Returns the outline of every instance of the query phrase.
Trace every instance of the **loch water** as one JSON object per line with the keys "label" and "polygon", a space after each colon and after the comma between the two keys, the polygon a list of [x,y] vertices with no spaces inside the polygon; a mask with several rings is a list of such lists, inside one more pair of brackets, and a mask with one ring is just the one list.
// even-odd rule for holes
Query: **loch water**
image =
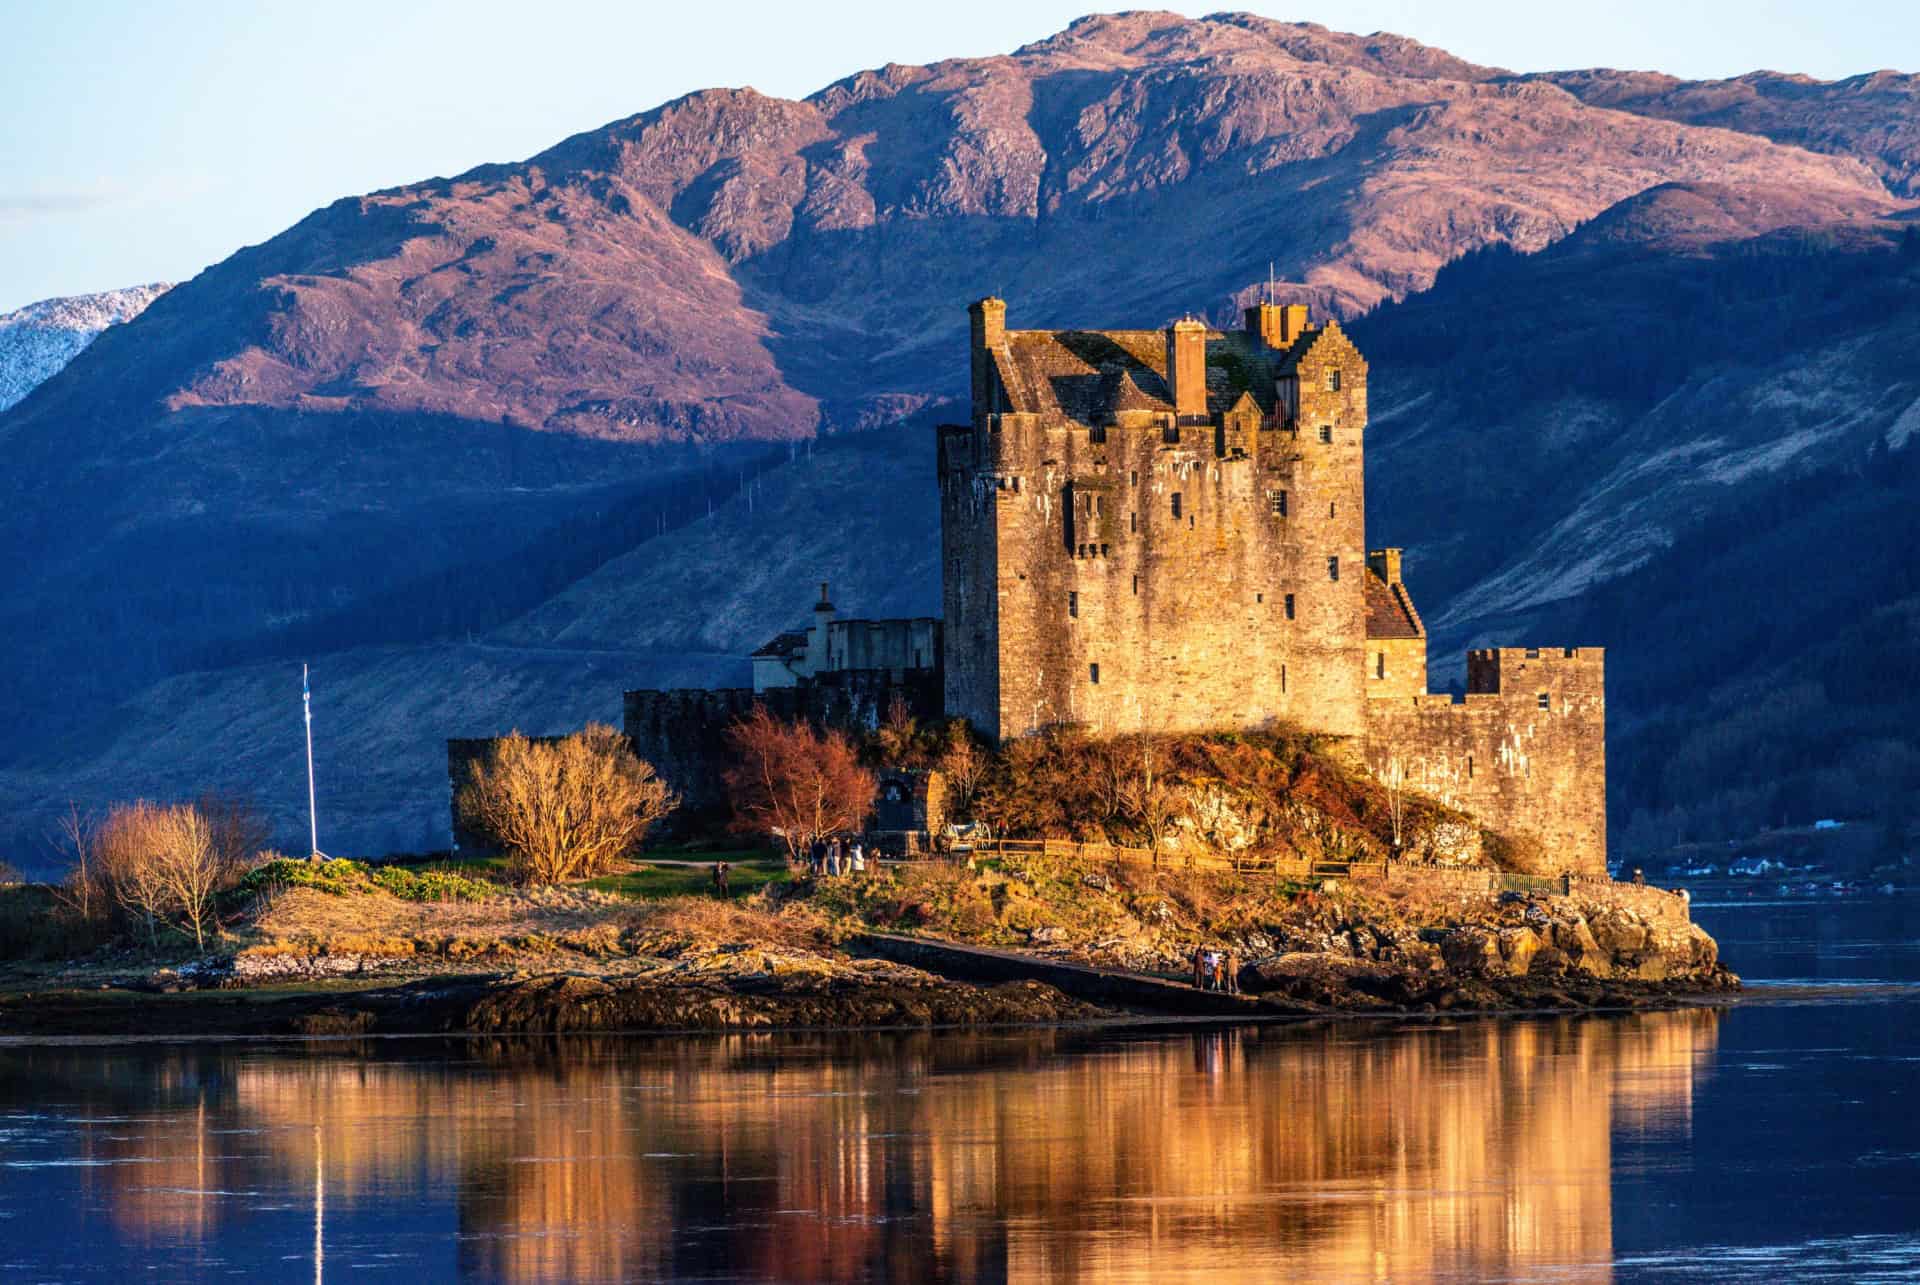
{"label": "loch water", "polygon": [[0,1043],[0,1279],[23,1280],[475,1280],[1694,1281],[1747,1280],[1920,1281],[1920,900],[1772,901],[1703,895],[1695,913],[1754,986],[1737,1005],[1646,1014],[1077,1030],[331,1042]]}

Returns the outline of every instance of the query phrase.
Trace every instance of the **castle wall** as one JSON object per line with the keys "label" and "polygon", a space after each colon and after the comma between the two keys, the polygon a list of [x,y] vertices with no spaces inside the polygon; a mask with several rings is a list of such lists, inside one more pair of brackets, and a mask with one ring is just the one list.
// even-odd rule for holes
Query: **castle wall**
{"label": "castle wall", "polygon": [[1426,640],[1422,638],[1368,639],[1366,665],[1368,698],[1418,696],[1427,693]]}
{"label": "castle wall", "polygon": [[1174,425],[1171,416],[1141,414],[1098,429],[1018,414],[977,415],[975,425],[942,430],[942,477],[948,709],[1001,739],[1073,722],[1098,732],[1204,730],[1288,721],[1339,734],[1360,735],[1366,727],[1363,458],[1366,366],[1344,339],[1319,344],[1292,383],[1296,419],[1264,418],[1250,403],[1212,423]]}
{"label": "castle wall", "polygon": [[726,730],[763,703],[774,716],[785,720],[806,719],[819,725],[864,732],[880,725],[897,697],[916,719],[936,720],[942,711],[937,671],[910,671],[901,678],[886,670],[851,670],[822,674],[805,686],[773,689],[756,694],[750,689],[632,690],[623,695],[624,730],[636,750],[682,798],[682,811],[690,817],[715,816],[726,808],[723,773],[733,760]]}
{"label": "castle wall", "polygon": [[1604,655],[1599,648],[1501,648],[1468,653],[1469,691],[1460,703],[1445,695],[1386,696],[1368,703],[1368,738],[1372,760],[1396,759],[1407,773],[1409,787],[1469,814],[1489,830],[1538,843],[1543,867],[1531,873],[1606,874]]}

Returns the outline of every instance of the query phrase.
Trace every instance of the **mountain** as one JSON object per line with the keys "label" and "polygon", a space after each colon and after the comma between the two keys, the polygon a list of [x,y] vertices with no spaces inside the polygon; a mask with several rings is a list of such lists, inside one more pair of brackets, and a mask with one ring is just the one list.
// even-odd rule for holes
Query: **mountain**
{"label": "mountain", "polygon": [[171,286],[164,282],[91,294],[43,300],[0,316],[0,413],[23,399],[31,390],[58,371],[108,327],[131,320]]}
{"label": "mountain", "polygon": [[[1091,16],[1010,55],[863,71],[798,102],[738,89],[703,91],[561,142],[530,159],[339,201],[167,293],[1,416],[0,586],[0,807],[26,832],[62,798],[241,787],[298,816],[299,728],[275,708],[300,660],[315,658],[325,722],[323,811],[349,819],[332,847],[427,842],[441,823],[440,738],[510,725],[553,731],[593,711],[616,718],[618,688],[740,675],[742,653],[791,621],[819,578],[855,611],[931,610],[937,534],[925,431],[964,389],[964,302],[989,291],[1009,297],[1011,325],[1155,325],[1190,309],[1224,320],[1275,272],[1282,295],[1356,321],[1376,368],[1375,534],[1407,542],[1428,571],[1421,592],[1457,638],[1630,575],[1722,497],[1712,486],[1652,488],[1657,536],[1640,540],[1581,487],[1589,469],[1622,469],[1657,426],[1645,401],[1765,325],[1720,328],[1717,277],[1668,299],[1661,266],[1720,262],[1818,230],[1840,260],[1883,242],[1904,204],[1871,129],[1814,143],[1591,101],[1574,87],[1473,65],[1415,42],[1247,17]],[[1799,431],[1773,412],[1741,430],[1743,451]]]}
{"label": "mountain", "polygon": [[1796,227],[1790,201],[1689,185],[1644,192],[1534,256],[1484,250],[1446,268],[1432,289],[1354,324],[1375,371],[1369,460],[1371,537],[1410,546],[1406,564],[1441,655],[1506,637],[1608,647],[1615,848],[1649,848],[1830,816],[1887,819],[1892,804],[1920,785],[1920,704],[1911,678],[1920,671],[1920,605],[1914,501],[1920,488],[1920,225],[1910,219],[1839,227]]}
{"label": "mountain", "polygon": [[1831,82],[1766,71],[1718,81],[1686,81],[1656,73],[1594,69],[1526,77],[1565,89],[1585,103],[1683,123],[1726,128],[1825,153],[1861,158],[1899,197],[1920,197],[1920,76],[1883,70]]}

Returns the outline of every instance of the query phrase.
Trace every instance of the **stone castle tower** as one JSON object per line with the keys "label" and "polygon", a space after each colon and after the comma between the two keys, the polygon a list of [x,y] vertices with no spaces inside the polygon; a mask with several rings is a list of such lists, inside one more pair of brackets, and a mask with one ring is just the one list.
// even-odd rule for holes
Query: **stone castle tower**
{"label": "stone castle tower", "polygon": [[1222,730],[1280,723],[1346,736],[1416,788],[1473,814],[1489,827],[1539,840],[1557,867],[1604,873],[1604,703],[1599,649],[1512,648],[1470,653],[1465,701],[1427,693],[1425,629],[1401,578],[1399,549],[1366,550],[1363,487],[1368,364],[1335,321],[1313,326],[1303,305],[1249,307],[1242,329],[1220,332],[1188,319],[1159,330],[1009,331],[1004,302],[990,297],[971,306],[971,423],[940,428],[938,457],[943,539],[945,709],[998,740],[1070,724],[1101,734]]}
{"label": "stone castle tower", "polygon": [[1285,721],[1356,736],[1365,729],[1368,597],[1363,476],[1367,365],[1336,323],[1311,328],[1304,306],[1263,305],[1247,310],[1245,329],[1222,333],[1185,320],[1160,331],[1009,331],[999,299],[972,306],[973,423],[942,429],[940,443],[948,713],[965,715],[988,734],[1005,738],[1068,722],[1107,732],[1204,730]]}

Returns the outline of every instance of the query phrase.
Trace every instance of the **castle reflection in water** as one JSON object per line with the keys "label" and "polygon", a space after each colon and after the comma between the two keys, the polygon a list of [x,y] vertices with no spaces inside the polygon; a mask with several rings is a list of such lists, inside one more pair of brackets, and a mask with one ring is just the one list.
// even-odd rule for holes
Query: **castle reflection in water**
{"label": "castle reflection in water", "polygon": [[[1607,1018],[1271,1027],[1134,1035],[1045,1032],[569,1040],[564,1042],[161,1049],[0,1049],[0,1111],[52,1100],[67,1113],[67,1164],[31,1171],[50,1202],[73,1182],[72,1200],[100,1212],[86,1260],[235,1261],[233,1245],[281,1238],[270,1256],[290,1275],[348,1273],[327,1238],[353,1228],[358,1253],[383,1235],[436,1269],[491,1279],[610,1279],[694,1275],[755,1279],[1124,1280],[1309,1276],[1318,1280],[1507,1276],[1554,1264],[1556,1280],[1607,1280],[1612,1269],[1612,1148],[1625,1137],[1688,1133],[1694,1081],[1710,1064],[1720,1014],[1706,1010]],[[2,1193],[20,1215],[22,1173]]]}

